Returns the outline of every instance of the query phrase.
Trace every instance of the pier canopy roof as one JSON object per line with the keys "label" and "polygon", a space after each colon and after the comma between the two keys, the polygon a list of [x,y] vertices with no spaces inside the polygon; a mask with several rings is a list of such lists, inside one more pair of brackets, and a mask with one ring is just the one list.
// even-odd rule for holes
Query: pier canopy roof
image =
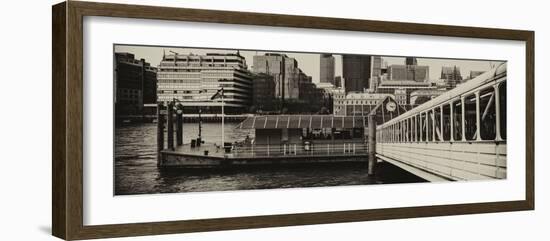
{"label": "pier canopy roof", "polygon": [[266,115],[264,116],[249,116],[236,128],[245,129],[301,129],[308,128],[312,129],[333,128],[341,128],[345,129],[360,128],[367,128],[367,116],[344,116],[322,115]]}

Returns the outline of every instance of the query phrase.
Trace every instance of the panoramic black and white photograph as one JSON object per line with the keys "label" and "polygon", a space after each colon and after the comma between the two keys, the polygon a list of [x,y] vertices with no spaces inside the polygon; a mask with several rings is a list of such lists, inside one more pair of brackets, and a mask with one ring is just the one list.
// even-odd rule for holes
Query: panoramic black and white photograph
{"label": "panoramic black and white photograph", "polygon": [[114,166],[114,195],[121,195],[343,186],[464,181],[489,181],[506,179],[507,167],[506,136],[506,93],[507,65],[506,60],[441,58],[414,56],[393,56],[339,53],[290,52],[261,50],[118,44],[113,45]]}

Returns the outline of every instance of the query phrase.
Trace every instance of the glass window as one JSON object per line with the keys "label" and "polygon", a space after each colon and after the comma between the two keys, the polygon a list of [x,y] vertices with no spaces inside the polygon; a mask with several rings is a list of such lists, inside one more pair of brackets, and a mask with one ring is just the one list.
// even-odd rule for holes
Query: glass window
{"label": "glass window", "polygon": [[413,119],[412,117],[408,119],[408,132],[409,140],[407,141],[412,142],[414,137],[414,134],[413,129],[414,131],[413,124]]}
{"label": "glass window", "polygon": [[434,114],[433,110],[429,110],[428,112],[427,131],[427,141],[434,141],[433,138],[433,126],[434,122],[433,118]]}
{"label": "glass window", "polygon": [[412,117],[411,118],[411,141],[415,141],[416,143],[416,115]]}
{"label": "glass window", "polygon": [[494,87],[490,87],[485,89],[480,92],[480,109],[481,119],[480,126],[481,140],[494,140],[496,137],[496,117],[495,96]]}
{"label": "glass window", "polygon": [[436,107],[434,110],[435,127],[434,132],[435,130],[435,140],[433,141],[440,141],[442,140],[441,121],[441,109],[440,107]]}
{"label": "glass window", "polygon": [[465,109],[465,134],[466,140],[475,140],[476,138],[477,125],[476,118],[477,111],[476,110],[476,98],[474,94],[471,94],[464,99]]}
{"label": "glass window", "polygon": [[420,126],[420,133],[421,141],[426,141],[426,113],[421,113],[420,116],[420,122],[419,120]]}
{"label": "glass window", "polygon": [[442,110],[443,116],[443,120],[442,118],[443,124],[443,140],[445,141],[449,141],[450,139],[450,127],[451,123],[450,108],[450,104],[447,104],[443,105],[443,112]]}

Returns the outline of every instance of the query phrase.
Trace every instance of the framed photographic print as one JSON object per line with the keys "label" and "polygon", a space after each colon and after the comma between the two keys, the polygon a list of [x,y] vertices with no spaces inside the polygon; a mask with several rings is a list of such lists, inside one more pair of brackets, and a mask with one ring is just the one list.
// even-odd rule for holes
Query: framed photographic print
{"label": "framed photographic print", "polygon": [[530,31],[237,12],[69,1],[53,6],[53,77],[53,219],[53,235],[68,240],[330,223],[527,210],[534,210],[534,32]]}

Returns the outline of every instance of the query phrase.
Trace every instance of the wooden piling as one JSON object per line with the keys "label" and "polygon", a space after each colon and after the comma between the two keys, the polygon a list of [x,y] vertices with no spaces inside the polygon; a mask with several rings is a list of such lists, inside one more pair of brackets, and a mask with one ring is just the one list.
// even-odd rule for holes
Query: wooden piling
{"label": "wooden piling", "polygon": [[178,109],[176,113],[176,140],[177,146],[181,146],[183,143],[183,123],[182,110]]}
{"label": "wooden piling", "polygon": [[162,157],[161,152],[164,148],[164,119],[162,113],[161,115],[161,111],[163,108],[163,104],[158,102],[157,107],[157,165],[160,166],[162,165]]}
{"label": "wooden piling", "polygon": [[368,118],[368,171],[368,175],[371,176],[375,174],[376,170],[376,162],[377,164],[376,155],[376,124],[375,115],[369,115]]}
{"label": "wooden piling", "polygon": [[167,106],[167,133],[168,149],[173,150],[171,151],[175,150],[174,145],[174,137],[173,118],[173,110],[174,104],[173,102],[169,102]]}

